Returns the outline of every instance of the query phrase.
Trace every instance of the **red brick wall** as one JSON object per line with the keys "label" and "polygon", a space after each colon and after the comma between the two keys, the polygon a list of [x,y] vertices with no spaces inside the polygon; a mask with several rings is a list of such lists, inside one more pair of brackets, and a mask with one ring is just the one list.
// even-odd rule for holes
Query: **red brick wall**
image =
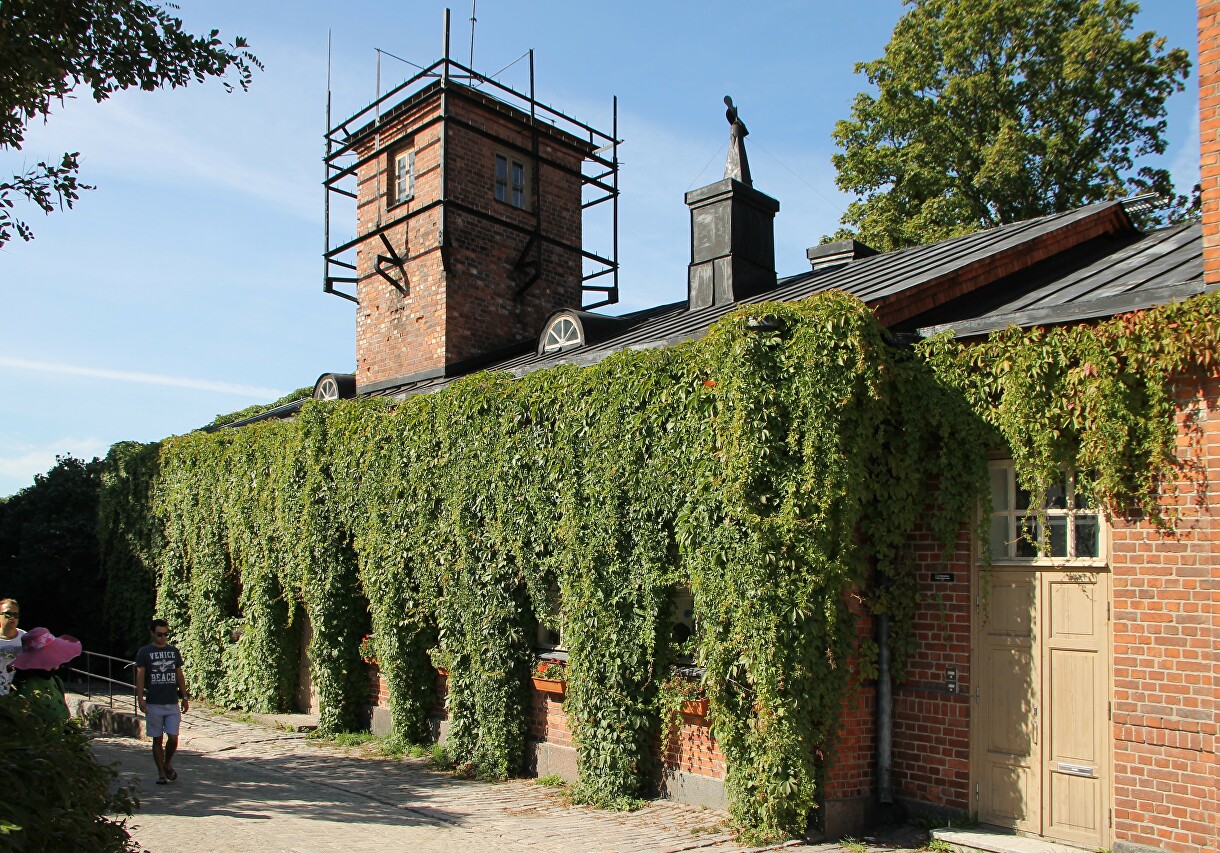
{"label": "red brick wall", "polygon": [[389,698],[388,685],[377,666],[372,664],[368,669],[369,691],[369,702],[370,706],[389,708]]}
{"label": "red brick wall", "polygon": [[[664,748],[664,768],[671,770],[677,770],[723,780],[725,773],[724,757],[710,732],[707,721],[699,716],[682,714],[678,729]],[[531,716],[529,730],[532,740],[568,747],[576,746],[566,716],[563,696],[545,693],[535,689],[532,694]]]}
{"label": "red brick wall", "polygon": [[[514,294],[518,286],[512,277],[513,267],[530,240],[528,233],[460,211],[450,213],[449,235],[452,242],[449,297],[447,305],[448,361],[460,360],[537,336],[546,318],[558,308],[580,308],[580,253],[543,243],[541,276],[520,298]],[[454,201],[491,214],[521,229],[532,229],[538,212],[543,235],[578,248],[581,243],[581,182],[579,176],[542,163],[534,163],[538,178],[538,198],[533,197],[533,180],[527,179],[528,210],[522,210],[494,199],[495,157],[497,153],[530,162],[530,157],[518,149],[531,149],[529,128],[503,113],[498,113],[464,99],[454,99],[451,108],[454,119],[447,144],[451,166],[450,193]],[[540,143],[540,159],[557,161],[579,173],[581,157],[543,137]],[[464,125],[463,121],[517,147],[502,146]]]}
{"label": "red brick wall", "polygon": [[[379,237],[371,237],[358,246],[357,382],[360,386],[444,366],[536,337],[548,315],[558,308],[581,307],[581,155],[542,126],[539,162],[532,162],[530,130],[522,114],[455,94],[449,98],[449,118],[440,122],[440,94],[435,92],[387,122],[377,138],[370,137],[357,153],[364,158],[379,144],[384,152],[361,167],[358,173],[358,235],[440,200],[443,147],[449,196],[443,221],[440,206],[415,214],[385,235],[398,255],[408,257],[405,284],[396,270],[389,273],[407,290],[405,294],[376,273],[376,256],[388,253]],[[528,163],[538,174],[537,198],[530,179],[528,211],[495,200],[495,155],[500,152]],[[390,206],[392,158],[399,140],[410,139],[416,153],[414,197],[402,205]],[[519,297],[512,272],[535,224],[534,210],[539,212],[543,237],[541,277]],[[446,269],[441,252],[442,220],[448,245]]]}
{"label": "red brick wall", "polygon": [[[840,724],[833,749],[827,759],[825,772],[822,782],[822,800],[829,801],[858,798],[873,795],[875,788],[876,744],[875,681],[866,685],[853,687],[849,696],[844,699],[840,713]],[[871,620],[861,620],[868,625]]]}
{"label": "red brick wall", "polygon": [[1209,282],[1220,280],[1220,0],[1200,0],[1198,7],[1199,22],[1198,51],[1201,163],[1205,279]]}
{"label": "red brick wall", "polygon": [[[375,272],[376,255],[387,253],[380,239],[375,236],[357,246],[358,305],[356,326],[357,384],[361,385],[440,366],[444,364],[446,295],[445,278],[439,250],[440,212],[436,207],[392,228],[385,236],[399,256],[415,257],[407,266],[405,295]],[[410,135],[410,131],[440,116],[440,98],[433,97],[413,106],[358,149],[358,157],[365,158],[379,144],[384,152],[358,170],[357,236],[441,198],[441,124],[435,123],[415,133],[412,146],[416,152],[414,198],[402,205],[387,207],[390,189],[391,157],[398,142]]]}
{"label": "red brick wall", "polygon": [[[926,529],[913,534],[919,568],[920,593],[926,598],[914,621],[915,647],[907,663],[905,682],[895,685],[893,715],[893,788],[896,797],[969,811],[970,751],[970,729],[971,549],[968,531],[964,529],[947,566],[939,564],[940,548]],[[953,582],[934,582],[932,576],[935,571],[952,573]],[[956,668],[956,690],[950,693],[949,668]]]}
{"label": "red brick wall", "polygon": [[[369,702],[372,707],[390,708],[388,684],[378,667],[372,665],[369,670]],[[436,685],[435,700],[432,711],[432,716],[439,719],[447,719],[447,713],[445,707],[445,699],[447,692],[447,677],[439,672],[436,675]]]}
{"label": "red brick wall", "polygon": [[1201,511],[1190,487],[1183,486],[1184,521],[1178,537],[1164,537],[1146,524],[1115,524],[1112,535],[1113,607],[1113,658],[1114,838],[1181,853],[1220,848],[1217,820],[1220,778],[1215,755],[1220,670],[1215,619],[1220,601],[1220,568],[1216,514],[1220,502],[1220,381],[1214,378],[1206,385],[1205,398],[1184,411],[1196,413],[1209,480],[1206,508]]}
{"label": "red brick wall", "polygon": [[[665,749],[665,767],[723,780],[725,773],[724,758],[703,717],[683,714],[678,730]],[[529,735],[532,740],[568,747],[575,746],[564,708],[564,697],[534,689],[531,694]],[[378,668],[374,666],[369,669],[369,704],[379,707],[389,707],[388,687]],[[434,710],[434,716],[444,719],[445,676],[437,674],[437,704]]]}
{"label": "red brick wall", "polygon": [[666,770],[679,770],[684,772],[717,779],[724,779],[726,770],[724,757],[711,733],[707,720],[700,716],[681,714],[677,729],[665,746],[663,764]]}
{"label": "red brick wall", "polygon": [[[840,706],[839,726],[833,747],[823,759],[825,766],[822,782],[821,798],[826,802],[851,799],[872,795],[875,788],[876,743],[875,682],[859,683],[859,661],[854,657],[849,663],[851,678],[848,692]],[[852,594],[850,606],[857,619],[857,642],[862,644],[871,641],[875,628],[864,607],[858,594]]]}
{"label": "red brick wall", "polygon": [[564,709],[564,696],[545,693],[535,689],[531,696],[531,716],[529,728],[529,737],[538,742],[545,742],[573,748],[574,744]]}

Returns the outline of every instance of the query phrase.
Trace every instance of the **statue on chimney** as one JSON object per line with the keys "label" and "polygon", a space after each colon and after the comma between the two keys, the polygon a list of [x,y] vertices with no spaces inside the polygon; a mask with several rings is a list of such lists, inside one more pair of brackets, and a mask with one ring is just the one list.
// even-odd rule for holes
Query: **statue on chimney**
{"label": "statue on chimney", "polygon": [[738,111],[730,96],[726,95],[724,101],[727,107],[726,117],[730,125],[730,139],[724,174],[724,178],[731,178],[748,186],[752,186],[749,166],[745,148],[744,139],[748,134],[748,130],[738,115]]}

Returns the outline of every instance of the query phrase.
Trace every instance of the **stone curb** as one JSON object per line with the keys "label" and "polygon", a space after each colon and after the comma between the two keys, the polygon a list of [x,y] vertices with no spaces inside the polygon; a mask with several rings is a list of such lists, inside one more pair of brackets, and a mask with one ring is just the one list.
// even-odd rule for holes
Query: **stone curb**
{"label": "stone curb", "polygon": [[73,715],[81,720],[87,728],[104,733],[129,737],[141,740],[145,739],[145,720],[143,716],[133,711],[111,706],[108,702],[97,701],[81,695],[69,693],[66,697],[69,708]]}

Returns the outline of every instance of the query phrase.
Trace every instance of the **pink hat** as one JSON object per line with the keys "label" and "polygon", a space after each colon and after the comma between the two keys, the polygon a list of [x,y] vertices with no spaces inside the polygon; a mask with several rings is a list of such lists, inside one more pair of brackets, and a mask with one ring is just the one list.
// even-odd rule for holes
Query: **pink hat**
{"label": "pink hat", "polygon": [[48,629],[39,627],[26,632],[22,637],[22,652],[12,660],[11,665],[14,669],[51,669],[75,658],[81,654],[82,646],[80,641],[67,635],[56,638]]}

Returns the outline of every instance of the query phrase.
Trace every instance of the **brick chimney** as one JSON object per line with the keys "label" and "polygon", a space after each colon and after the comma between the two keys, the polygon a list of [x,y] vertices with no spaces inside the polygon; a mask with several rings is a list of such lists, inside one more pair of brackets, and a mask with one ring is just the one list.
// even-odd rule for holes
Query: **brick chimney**
{"label": "brick chimney", "polygon": [[582,307],[582,161],[594,146],[487,94],[447,78],[416,92],[352,135],[357,161],[356,334],[357,386],[360,393],[446,374],[454,364],[473,362],[536,336],[546,320],[557,309]]}
{"label": "brick chimney", "polygon": [[688,310],[694,310],[730,303],[774,289],[777,283],[774,255],[774,217],[780,206],[777,200],[753,188],[744,143],[747,130],[730,98],[726,95],[727,117],[730,124],[730,142],[723,179],[687,193],[685,199],[691,213],[691,262],[688,267]]}
{"label": "brick chimney", "polygon": [[1220,0],[1199,0],[1198,68],[1199,92],[1204,269],[1205,281],[1210,284],[1220,281]]}

